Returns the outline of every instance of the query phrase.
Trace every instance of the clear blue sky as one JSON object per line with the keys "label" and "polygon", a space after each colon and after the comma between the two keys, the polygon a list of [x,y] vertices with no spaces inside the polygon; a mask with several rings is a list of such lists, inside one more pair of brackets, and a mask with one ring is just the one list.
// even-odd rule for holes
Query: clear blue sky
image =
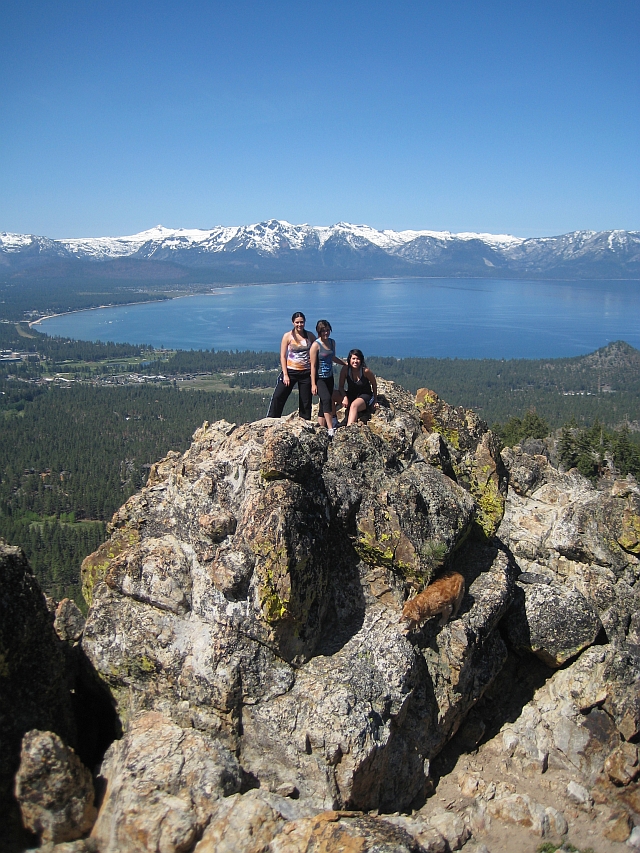
{"label": "clear blue sky", "polygon": [[636,0],[535,0],[432,2],[241,0],[179,3],[162,0],[58,0],[54,2],[3,0],[0,22],[0,230],[60,237],[130,234],[161,223],[169,227],[208,227],[255,222],[269,218],[328,225],[341,220],[394,229],[470,230],[531,236],[559,234],[576,229],[640,229],[640,3]]}

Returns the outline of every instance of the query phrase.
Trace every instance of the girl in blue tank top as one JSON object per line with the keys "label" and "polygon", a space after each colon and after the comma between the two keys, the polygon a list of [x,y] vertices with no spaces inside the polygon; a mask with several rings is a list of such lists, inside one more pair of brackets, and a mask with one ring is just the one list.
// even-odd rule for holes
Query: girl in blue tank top
{"label": "girl in blue tank top", "polygon": [[346,362],[336,356],[336,345],[334,340],[330,338],[331,326],[327,320],[319,320],[316,326],[318,337],[311,347],[310,354],[311,361],[312,393],[320,397],[318,416],[319,425],[327,427],[330,438],[334,433],[335,406],[334,391],[333,363],[337,363],[345,366]]}

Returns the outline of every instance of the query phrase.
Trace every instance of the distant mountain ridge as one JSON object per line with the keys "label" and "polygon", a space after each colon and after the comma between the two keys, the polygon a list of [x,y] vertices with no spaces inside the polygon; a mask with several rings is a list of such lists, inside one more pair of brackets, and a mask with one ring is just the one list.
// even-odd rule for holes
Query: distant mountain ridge
{"label": "distant mountain ridge", "polygon": [[133,235],[120,237],[53,239],[38,236],[0,233],[0,274],[4,279],[32,271],[44,276],[77,275],[142,278],[188,278],[193,281],[267,281],[409,276],[528,278],[640,278],[640,231],[578,231],[554,237],[520,238],[508,235],[439,232],[427,230],[390,231],[342,222],[331,226],[294,225],[277,219],[256,224],[208,229],[171,229],[160,226]]}

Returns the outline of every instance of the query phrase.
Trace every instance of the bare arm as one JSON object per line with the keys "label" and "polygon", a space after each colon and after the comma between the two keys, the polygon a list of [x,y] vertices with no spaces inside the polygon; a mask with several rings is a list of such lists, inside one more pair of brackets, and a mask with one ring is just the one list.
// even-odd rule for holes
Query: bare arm
{"label": "bare arm", "polygon": [[318,364],[319,346],[315,340],[310,349],[311,379],[311,385],[312,395],[317,395],[317,380]]}
{"label": "bare arm", "polygon": [[369,380],[371,384],[374,396],[377,398],[377,383],[376,378],[372,371],[368,368],[365,368],[364,373]]}
{"label": "bare arm", "polygon": [[345,384],[347,376],[348,367],[345,365],[342,369],[340,373],[338,384],[338,392],[342,398],[342,406],[348,406],[348,398],[346,397]]}
{"label": "bare arm", "polygon": [[287,368],[287,350],[289,334],[289,331],[283,335],[280,350],[280,359],[283,381],[287,387],[290,383]]}

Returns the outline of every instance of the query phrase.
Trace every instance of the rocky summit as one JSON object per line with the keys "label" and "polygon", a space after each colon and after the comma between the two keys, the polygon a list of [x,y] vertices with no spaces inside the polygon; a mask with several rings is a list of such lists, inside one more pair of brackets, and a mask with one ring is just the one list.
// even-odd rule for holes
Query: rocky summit
{"label": "rocky summit", "polygon": [[[2,603],[18,625],[16,595],[25,598],[24,623],[33,617],[47,627],[47,657],[34,645],[40,659],[73,669],[69,688],[82,694],[62,715],[26,713],[33,697],[12,687],[16,723],[7,734],[5,774],[16,773],[15,795],[24,826],[48,849],[113,853],[133,851],[361,851],[534,850],[540,839],[571,839],[604,852],[640,847],[637,739],[640,732],[640,490],[633,479],[606,479],[596,488],[577,473],[554,468],[551,443],[503,450],[477,414],[450,406],[423,388],[415,397],[392,383],[379,380],[379,408],[366,423],[340,428],[333,439],[294,416],[238,426],[221,421],[198,429],[186,454],[171,453],[152,467],[147,485],[114,515],[108,540],[82,565],[83,590],[89,609],[85,625],[69,601],[49,615],[33,590],[34,580],[12,551],[4,557]],[[466,591],[457,616],[442,626],[436,617],[408,632],[401,618],[404,602],[446,569],[463,574]],[[11,680],[30,652],[3,635],[0,677]],[[93,735],[84,746],[80,732],[87,726],[86,700],[93,702]],[[95,796],[77,755],[94,771]],[[51,663],[33,671],[46,687]]]}

